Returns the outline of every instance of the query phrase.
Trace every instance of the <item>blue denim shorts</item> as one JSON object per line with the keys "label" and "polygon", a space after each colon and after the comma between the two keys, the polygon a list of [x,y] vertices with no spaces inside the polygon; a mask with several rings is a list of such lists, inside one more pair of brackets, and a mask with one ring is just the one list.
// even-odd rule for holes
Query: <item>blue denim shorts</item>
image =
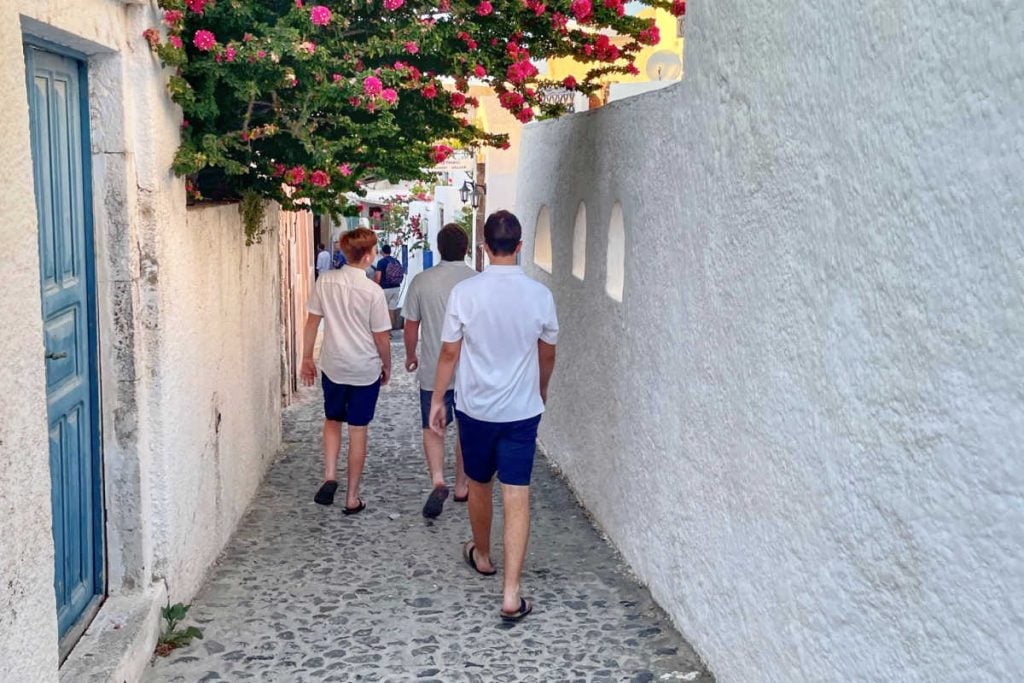
{"label": "blue denim shorts", "polygon": [[[420,389],[421,425],[423,429],[429,428],[429,415],[433,392]],[[444,396],[444,400],[446,411],[446,425],[452,423],[454,410],[454,389],[449,389]]]}
{"label": "blue denim shorts", "polygon": [[324,408],[326,420],[345,422],[355,427],[368,425],[373,419],[380,388],[380,380],[365,386],[346,385],[333,382],[326,374],[322,373],[322,385],[324,397]]}
{"label": "blue denim shorts", "polygon": [[536,441],[541,415],[513,422],[489,422],[477,420],[456,409],[465,472],[470,479],[482,483],[490,482],[496,473],[502,484],[524,486],[530,483],[536,448]]}

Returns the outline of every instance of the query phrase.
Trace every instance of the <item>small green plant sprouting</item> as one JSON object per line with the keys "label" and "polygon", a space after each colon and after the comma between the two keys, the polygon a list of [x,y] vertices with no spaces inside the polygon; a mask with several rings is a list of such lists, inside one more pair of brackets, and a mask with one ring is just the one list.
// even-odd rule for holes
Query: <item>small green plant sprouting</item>
{"label": "small green plant sprouting", "polygon": [[160,656],[166,656],[175,649],[189,645],[193,639],[203,639],[202,630],[194,626],[181,629],[177,626],[184,620],[191,606],[180,603],[161,608],[161,613],[166,625],[158,641],[155,653]]}

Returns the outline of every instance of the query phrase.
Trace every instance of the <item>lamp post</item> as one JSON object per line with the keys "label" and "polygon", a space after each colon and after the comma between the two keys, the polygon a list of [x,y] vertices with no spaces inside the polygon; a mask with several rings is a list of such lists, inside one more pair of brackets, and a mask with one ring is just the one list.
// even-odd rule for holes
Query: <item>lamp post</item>
{"label": "lamp post", "polygon": [[477,256],[476,211],[479,207],[481,198],[486,195],[486,184],[477,184],[473,179],[467,179],[462,185],[459,190],[460,198],[463,204],[469,203],[473,210],[472,235],[471,243],[472,255],[472,267],[477,271]]}

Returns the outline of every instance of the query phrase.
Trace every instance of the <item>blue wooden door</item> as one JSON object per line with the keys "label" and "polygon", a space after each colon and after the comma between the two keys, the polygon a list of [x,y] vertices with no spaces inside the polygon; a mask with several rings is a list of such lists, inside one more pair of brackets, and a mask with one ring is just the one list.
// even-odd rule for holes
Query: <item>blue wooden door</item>
{"label": "blue wooden door", "polygon": [[52,484],[53,531],[55,546],[55,584],[60,638],[65,639],[81,631],[104,592],[103,526],[98,412],[95,310],[85,71],[82,62],[29,46],[25,47],[39,244],[49,435],[49,454]]}

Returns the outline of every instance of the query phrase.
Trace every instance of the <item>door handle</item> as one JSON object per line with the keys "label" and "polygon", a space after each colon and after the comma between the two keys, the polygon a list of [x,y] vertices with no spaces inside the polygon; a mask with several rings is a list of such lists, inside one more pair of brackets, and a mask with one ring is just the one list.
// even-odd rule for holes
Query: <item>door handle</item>
{"label": "door handle", "polygon": [[51,352],[47,353],[45,357],[50,360],[55,360],[62,359],[67,357],[67,352]]}

